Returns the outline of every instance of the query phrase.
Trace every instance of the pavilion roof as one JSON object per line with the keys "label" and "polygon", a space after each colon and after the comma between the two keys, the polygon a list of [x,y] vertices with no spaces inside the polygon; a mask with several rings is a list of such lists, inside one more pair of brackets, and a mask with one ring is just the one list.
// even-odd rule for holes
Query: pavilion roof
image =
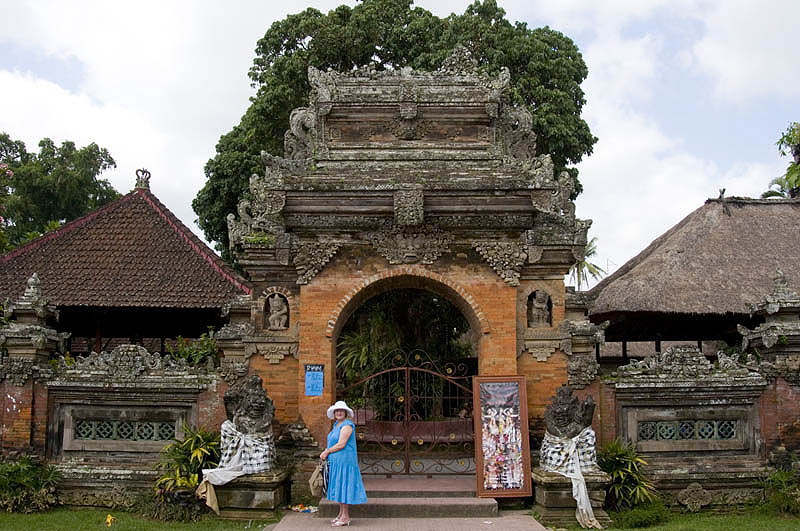
{"label": "pavilion roof", "polygon": [[655,240],[645,249],[588,292],[591,302],[590,315],[598,317],[615,313],[644,312],[703,314],[749,313],[749,306],[760,301],[772,291],[777,267],[781,267],[787,276],[790,288],[800,292],[800,200],[733,198],[711,199]]}
{"label": "pavilion roof", "polygon": [[0,300],[7,297],[14,300],[23,293],[28,278],[35,272],[41,280],[42,293],[49,303],[59,306],[197,308],[221,308],[235,296],[250,293],[252,289],[246,280],[232,270],[201,240],[196,236],[145,187],[137,187],[127,195],[28,243],[0,257]]}

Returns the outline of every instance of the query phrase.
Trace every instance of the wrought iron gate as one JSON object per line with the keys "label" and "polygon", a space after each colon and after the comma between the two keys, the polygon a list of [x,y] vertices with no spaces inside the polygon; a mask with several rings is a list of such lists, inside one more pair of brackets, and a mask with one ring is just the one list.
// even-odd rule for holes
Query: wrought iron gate
{"label": "wrought iron gate", "polygon": [[387,356],[382,370],[338,391],[338,398],[345,400],[354,409],[359,462],[362,473],[375,474],[471,474],[475,471],[471,376],[468,364],[463,362],[435,363],[421,349],[409,352],[395,351]]}

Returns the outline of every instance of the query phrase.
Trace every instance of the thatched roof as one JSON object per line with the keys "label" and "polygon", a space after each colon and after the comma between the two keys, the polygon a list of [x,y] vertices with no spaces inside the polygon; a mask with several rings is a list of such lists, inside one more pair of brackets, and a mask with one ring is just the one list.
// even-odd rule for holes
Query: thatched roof
{"label": "thatched roof", "polygon": [[800,199],[771,199],[725,198],[711,199],[650,244],[647,248],[589,291],[592,302],[590,312],[593,317],[615,313],[648,312],[693,314],[748,314],[750,304],[756,303],[772,291],[776,268],[781,267],[787,276],[790,288],[800,292]]}
{"label": "thatched roof", "polygon": [[0,300],[7,297],[14,301],[23,293],[28,278],[36,271],[41,281],[43,294],[50,303],[59,306],[106,307],[128,308],[134,307],[197,309],[221,308],[236,296],[252,292],[248,282],[232,270],[199,239],[146,188],[137,188],[129,194],[18,248],[0,257]]}

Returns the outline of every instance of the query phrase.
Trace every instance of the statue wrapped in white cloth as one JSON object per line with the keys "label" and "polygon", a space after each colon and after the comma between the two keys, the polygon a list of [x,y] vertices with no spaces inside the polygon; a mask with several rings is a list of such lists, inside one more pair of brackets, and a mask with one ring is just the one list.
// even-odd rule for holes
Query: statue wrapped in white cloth
{"label": "statue wrapped in white cloth", "polygon": [[572,485],[572,493],[577,505],[576,518],[583,528],[603,528],[594,516],[583,475],[584,472],[593,472],[598,470],[596,459],[596,437],[591,425],[595,404],[590,395],[580,404],[578,398],[572,396],[572,387],[562,386],[545,410],[546,433],[540,451],[540,465],[542,469],[560,474],[571,479]]}
{"label": "statue wrapped in white cloth", "polygon": [[217,468],[203,470],[203,480],[197,490],[197,495],[205,499],[207,504],[218,513],[218,506],[212,485],[222,485],[240,476],[268,471],[274,466],[276,455],[272,422],[274,414],[274,405],[263,389],[261,378],[257,375],[251,375],[241,383],[230,388],[224,395],[224,403],[228,419],[221,424],[221,458]]}

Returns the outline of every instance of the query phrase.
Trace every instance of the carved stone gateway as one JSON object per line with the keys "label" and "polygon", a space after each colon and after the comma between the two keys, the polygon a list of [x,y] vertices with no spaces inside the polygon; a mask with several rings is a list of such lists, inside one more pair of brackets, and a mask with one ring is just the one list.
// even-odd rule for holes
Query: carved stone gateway
{"label": "carved stone gateway", "polygon": [[[249,194],[228,217],[230,248],[261,296],[250,301],[250,317],[220,331],[224,360],[220,371],[229,382],[240,376],[243,368],[262,376],[268,388],[281,390],[274,395],[277,416],[289,423],[301,416],[315,440],[322,443],[327,432],[324,409],[337,399],[337,345],[348,320],[369,298],[394,289],[424,289],[446,299],[462,312],[469,325],[479,375],[524,374],[549,389],[567,382],[583,388],[597,375],[593,349],[599,335],[595,329],[565,328],[563,275],[583,252],[590,222],[577,219],[571,197],[575,185],[568,174],[556,175],[551,156],[538,150],[531,111],[511,102],[509,70],[492,75],[482,72],[466,50],[460,47],[437,71],[359,69],[348,73],[307,69],[311,91],[307,106],[292,111],[284,138],[284,157],[263,153],[264,171],[251,177]],[[318,373],[322,366],[322,395],[305,387],[307,370]],[[535,315],[518,309],[518,300],[539,290]],[[528,394],[530,410],[541,416],[546,400],[539,392]],[[528,338],[529,329],[548,336]]]}

